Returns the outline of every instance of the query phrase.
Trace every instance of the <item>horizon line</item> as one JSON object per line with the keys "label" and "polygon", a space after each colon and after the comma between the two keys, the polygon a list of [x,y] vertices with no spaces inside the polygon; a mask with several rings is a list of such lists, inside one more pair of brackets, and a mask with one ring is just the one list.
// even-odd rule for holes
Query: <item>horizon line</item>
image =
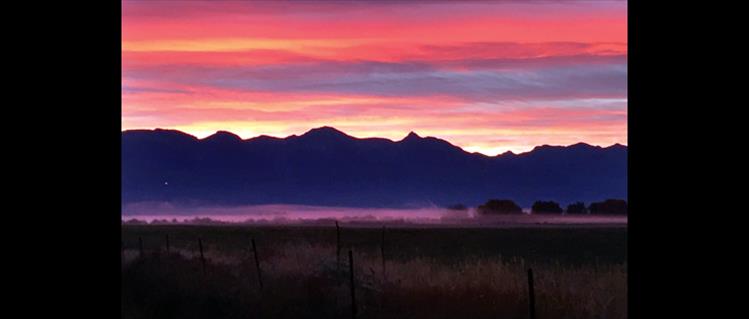
{"label": "horizon line", "polygon": [[607,149],[618,145],[628,148],[628,144],[616,143],[606,146],[593,144],[582,141],[568,145],[554,144],[546,144],[536,145],[528,151],[516,152],[511,150],[493,155],[486,154],[479,151],[467,151],[464,147],[457,145],[446,139],[434,136],[423,136],[412,130],[399,140],[395,140],[385,137],[378,136],[358,137],[352,135],[334,127],[325,125],[326,126],[315,127],[308,130],[301,134],[293,134],[282,137],[265,134],[261,134],[246,138],[228,130],[218,130],[211,134],[206,135],[203,137],[177,129],[171,128],[142,128],[122,129],[121,133],[136,131],[174,131],[191,136],[200,141],[205,140],[212,136],[222,133],[227,133],[236,136],[242,141],[246,141],[262,137],[269,137],[279,139],[284,139],[302,136],[316,130],[325,129],[331,129],[341,133],[346,136],[359,140],[372,139],[384,139],[396,143],[404,140],[412,135],[422,139],[431,138],[442,140],[468,153],[480,154],[489,157],[495,157],[509,153],[511,154],[518,155],[531,152],[540,147],[569,147],[580,144],[584,144],[589,146]]}

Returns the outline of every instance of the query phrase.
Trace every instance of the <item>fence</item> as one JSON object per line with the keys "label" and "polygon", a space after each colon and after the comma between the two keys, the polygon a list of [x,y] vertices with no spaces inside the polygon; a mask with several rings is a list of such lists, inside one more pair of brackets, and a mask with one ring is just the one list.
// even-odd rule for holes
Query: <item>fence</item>
{"label": "fence", "polygon": [[[362,283],[357,283],[357,278],[354,272],[354,253],[353,249],[348,249],[348,281],[350,308],[351,318],[356,318],[359,314],[359,310],[357,306],[357,287],[362,287]],[[534,277],[533,270],[529,268],[527,271],[527,285],[528,317],[532,319],[536,319],[536,302],[534,286]],[[257,275],[256,279],[258,290],[262,295],[264,284],[260,255],[258,253],[258,247],[254,235],[250,241],[250,246],[254,261],[255,271]],[[382,278],[383,282],[387,281],[386,238],[386,226],[381,227],[379,246],[381,270]],[[336,269],[337,277],[340,278],[341,272],[341,260],[340,255],[343,248],[341,237],[341,228],[338,222],[335,222],[336,242]],[[208,276],[207,260],[203,243],[203,238],[197,236],[196,240],[199,252],[199,258],[203,276]],[[143,238],[138,236],[138,259],[146,257]],[[167,255],[173,254],[171,247],[169,234],[165,234],[164,246]],[[122,241],[121,251],[124,259],[125,247],[125,243]]]}

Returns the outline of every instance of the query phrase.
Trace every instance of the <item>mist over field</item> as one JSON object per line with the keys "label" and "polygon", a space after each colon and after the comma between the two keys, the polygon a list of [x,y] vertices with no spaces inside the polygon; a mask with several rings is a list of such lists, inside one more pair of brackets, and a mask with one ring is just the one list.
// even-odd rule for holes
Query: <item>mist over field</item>
{"label": "mist over field", "polygon": [[138,203],[123,206],[122,217],[123,222],[135,220],[152,223],[168,222],[193,223],[197,224],[214,222],[231,223],[276,223],[280,224],[293,223],[330,222],[337,220],[344,222],[363,222],[394,223],[398,222],[432,224],[461,224],[482,225],[503,224],[627,224],[627,216],[555,215],[528,215],[528,209],[524,209],[524,214],[500,216],[478,216],[475,209],[455,210],[439,207],[430,207],[395,209],[387,208],[365,208],[289,205],[278,204],[274,205],[213,206],[207,205],[176,205],[168,203]]}
{"label": "mist over field", "polygon": [[122,210],[123,218],[128,217],[144,219],[166,216],[172,216],[178,220],[186,218],[203,217],[227,221],[243,221],[248,219],[259,220],[264,219],[268,220],[279,219],[362,219],[383,220],[394,219],[431,219],[436,220],[447,217],[461,217],[468,218],[473,216],[473,211],[451,211],[445,208],[433,207],[402,209],[376,208],[362,208],[340,207],[293,205],[250,205],[228,206],[200,205],[195,206],[189,205],[176,205],[168,203],[138,203],[124,206]]}

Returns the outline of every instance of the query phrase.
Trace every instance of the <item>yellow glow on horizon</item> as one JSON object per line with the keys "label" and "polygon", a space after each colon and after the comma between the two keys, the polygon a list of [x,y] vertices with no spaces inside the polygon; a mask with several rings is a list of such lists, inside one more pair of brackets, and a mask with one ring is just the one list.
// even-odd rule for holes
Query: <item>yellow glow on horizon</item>
{"label": "yellow glow on horizon", "polygon": [[[516,154],[530,151],[535,147],[544,144],[566,146],[583,142],[578,136],[568,133],[562,138],[557,137],[556,142],[545,141],[543,133],[535,138],[526,139],[528,134],[517,131],[507,131],[508,141],[504,143],[488,143],[476,142],[476,137],[467,135],[459,137],[438,131],[430,131],[415,131],[420,137],[433,137],[442,139],[471,153],[476,152],[489,156],[493,156],[510,151]],[[244,122],[235,122],[236,126],[231,126],[224,122],[217,122],[213,123],[201,123],[194,125],[182,125],[171,127],[160,127],[164,129],[175,129],[202,139],[214,134],[218,131],[228,131],[237,135],[244,140],[264,135],[280,138],[284,138],[294,135],[301,135],[313,128],[324,126],[324,124],[312,125],[308,128],[296,129],[278,125],[274,123],[253,123],[251,127]],[[396,142],[404,138],[411,131],[399,130],[379,131],[375,130],[359,131],[350,131],[343,129],[339,126],[333,126],[354,138],[385,138]],[[626,146],[628,142],[612,138],[608,143],[598,144],[591,144],[606,147],[618,143]],[[228,127],[234,127],[237,129],[225,129]],[[518,141],[513,141],[516,137]]]}

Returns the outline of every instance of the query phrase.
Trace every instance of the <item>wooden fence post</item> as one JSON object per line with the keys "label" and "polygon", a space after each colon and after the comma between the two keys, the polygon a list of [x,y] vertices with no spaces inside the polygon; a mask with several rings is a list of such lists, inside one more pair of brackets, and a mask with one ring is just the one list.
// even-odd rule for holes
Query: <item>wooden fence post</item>
{"label": "wooden fence post", "polygon": [[166,234],[166,250],[168,255],[170,252],[170,245],[169,236],[170,235]]}
{"label": "wooden fence post", "polygon": [[255,262],[259,286],[262,291],[263,285],[261,271],[258,254],[257,252],[256,245],[254,237],[251,239]]}
{"label": "wooden fence post", "polygon": [[535,319],[535,299],[534,286],[533,273],[531,268],[529,268],[528,271],[528,282],[529,304],[529,318],[531,319]]}
{"label": "wooden fence post", "polygon": [[340,273],[340,253],[341,249],[340,240],[340,230],[338,221],[336,219],[335,223],[336,229],[336,272],[338,277]]}
{"label": "wooden fence post", "polygon": [[385,228],[384,224],[382,228],[381,239],[381,248],[382,268],[383,282],[387,281],[386,272],[385,249]]}

